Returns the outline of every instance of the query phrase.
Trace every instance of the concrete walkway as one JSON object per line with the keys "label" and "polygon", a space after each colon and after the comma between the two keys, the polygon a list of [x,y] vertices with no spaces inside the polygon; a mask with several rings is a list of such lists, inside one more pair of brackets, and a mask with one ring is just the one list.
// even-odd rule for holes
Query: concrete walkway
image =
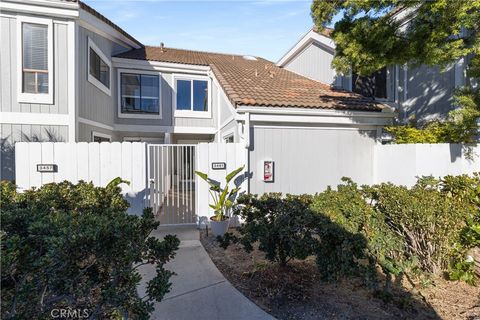
{"label": "concrete walkway", "polygon": [[[194,227],[177,227],[153,231],[155,236],[161,238],[167,234],[176,234],[181,241],[180,247],[174,260],[167,264],[166,268],[173,271],[178,275],[171,277],[172,285],[171,290],[160,303],[156,303],[154,313],[153,311],[151,319],[170,320],[247,320],[266,319],[273,320],[274,318],[265,312],[235,289],[223,276],[212,262],[199,240],[199,231]],[[154,273],[154,268],[150,267],[141,270],[143,279],[147,281],[151,279]],[[141,295],[145,292],[144,282],[139,290]]]}

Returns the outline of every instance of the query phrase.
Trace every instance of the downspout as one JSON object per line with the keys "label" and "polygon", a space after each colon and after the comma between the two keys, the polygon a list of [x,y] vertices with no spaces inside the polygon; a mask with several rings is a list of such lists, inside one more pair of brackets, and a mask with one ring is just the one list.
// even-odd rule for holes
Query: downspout
{"label": "downspout", "polygon": [[250,145],[250,113],[248,112],[247,111],[244,115],[245,118],[244,131],[245,149],[249,149]]}
{"label": "downspout", "polygon": [[244,115],[245,118],[244,129],[245,153],[245,159],[246,171],[245,171],[247,182],[247,194],[250,194],[250,160],[249,154],[250,152],[250,113],[246,112]]}

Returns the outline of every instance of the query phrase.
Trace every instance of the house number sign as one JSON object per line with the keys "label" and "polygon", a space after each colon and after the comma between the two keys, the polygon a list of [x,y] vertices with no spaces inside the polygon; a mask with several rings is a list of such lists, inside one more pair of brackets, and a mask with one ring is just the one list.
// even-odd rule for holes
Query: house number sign
{"label": "house number sign", "polygon": [[53,164],[37,164],[37,172],[46,173],[57,172],[58,170],[58,169],[57,165]]}
{"label": "house number sign", "polygon": [[224,162],[212,162],[212,169],[215,170],[225,170],[226,168],[226,163]]}

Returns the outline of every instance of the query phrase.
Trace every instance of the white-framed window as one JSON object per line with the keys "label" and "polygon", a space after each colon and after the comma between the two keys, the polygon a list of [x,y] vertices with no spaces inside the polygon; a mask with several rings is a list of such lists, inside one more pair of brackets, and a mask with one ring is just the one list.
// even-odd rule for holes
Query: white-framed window
{"label": "white-framed window", "polygon": [[111,94],[111,84],[112,80],[111,73],[111,61],[89,37],[88,40],[87,65],[87,80],[91,83],[106,94],[110,96]]}
{"label": "white-framed window", "polygon": [[118,69],[118,76],[119,107],[118,116],[121,118],[133,118],[156,119],[162,119],[161,96],[161,88],[162,78],[161,73],[150,71],[143,71],[124,69]]}
{"label": "white-framed window", "polygon": [[51,19],[33,17],[17,16],[17,82],[18,102],[46,104],[53,104],[53,23]]}
{"label": "white-framed window", "polygon": [[111,137],[110,135],[98,132],[92,131],[92,142],[111,142]]}
{"label": "white-framed window", "polygon": [[234,136],[235,129],[233,128],[228,130],[222,135],[222,139],[224,143],[234,143]]}
{"label": "white-framed window", "polygon": [[186,76],[174,75],[174,106],[175,110],[174,114],[176,117],[211,118],[211,85],[208,77],[204,76]]}

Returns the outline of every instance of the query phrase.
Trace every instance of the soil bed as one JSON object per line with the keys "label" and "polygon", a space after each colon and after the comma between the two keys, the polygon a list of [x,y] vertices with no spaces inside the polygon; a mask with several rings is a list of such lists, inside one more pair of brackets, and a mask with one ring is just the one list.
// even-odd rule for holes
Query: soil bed
{"label": "soil bed", "polygon": [[201,242],[217,267],[235,287],[256,304],[279,320],[290,319],[301,320],[322,319],[459,319],[480,320],[480,287],[473,287],[461,282],[453,282],[442,279],[436,279],[424,289],[419,285],[409,288],[395,289],[392,298],[381,297],[372,290],[365,287],[362,279],[348,278],[331,284],[320,280],[320,274],[313,259],[302,261],[292,261],[287,268],[282,268],[265,260],[262,252],[255,250],[248,255],[239,245],[232,245],[226,250],[219,247],[214,237],[201,231]]}

